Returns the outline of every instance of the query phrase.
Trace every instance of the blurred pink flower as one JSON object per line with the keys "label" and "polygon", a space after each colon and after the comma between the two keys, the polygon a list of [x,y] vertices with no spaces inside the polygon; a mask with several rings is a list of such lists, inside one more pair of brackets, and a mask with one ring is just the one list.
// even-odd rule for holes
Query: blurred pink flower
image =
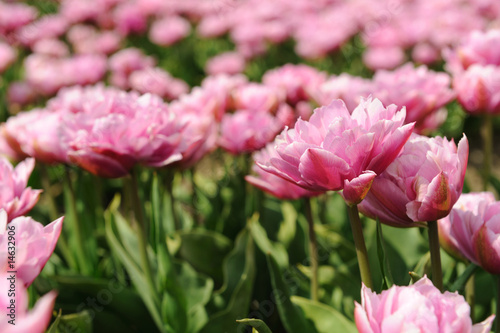
{"label": "blurred pink flower", "polygon": [[408,227],[420,225],[418,222],[434,221],[447,215],[461,194],[468,158],[468,142],[465,136],[459,141],[458,149],[453,140],[449,141],[445,138],[438,137],[430,138],[413,134],[399,155],[374,181],[370,191],[363,202],[359,206],[359,210],[364,214],[373,218],[379,218],[381,222],[398,227]]}
{"label": "blurred pink flower", "polygon": [[288,64],[283,66],[266,72],[262,79],[263,84],[267,86],[283,89],[286,93],[287,102],[294,107],[299,101],[305,101],[311,99],[308,92],[318,90],[320,85],[324,83],[327,79],[327,75],[325,72],[321,72],[315,68],[302,64],[296,65]]}
{"label": "blurred pink flower", "polygon": [[414,284],[409,286],[394,286],[377,294],[363,285],[361,293],[362,301],[361,305],[356,301],[354,315],[357,328],[360,333],[377,333],[381,332],[388,333],[413,332],[444,333],[485,333],[489,332],[495,316],[491,315],[483,322],[473,325],[470,315],[470,307],[462,296],[457,292],[453,293],[447,292],[441,293],[425,275],[424,277]]}
{"label": "blurred pink flower", "polygon": [[126,48],[112,55],[109,59],[109,67],[111,72],[110,83],[122,89],[130,89],[129,80],[130,74],[135,71],[154,67],[156,62],[153,58],[145,55],[140,49],[134,48]]}
{"label": "blurred pink flower", "polygon": [[17,53],[12,47],[7,44],[0,41],[0,74],[6,70],[15,60],[17,55]]}
{"label": "blurred pink flower", "polygon": [[233,154],[249,153],[261,149],[269,142],[273,140],[277,134],[281,131],[284,126],[280,120],[274,117],[269,113],[265,111],[243,110],[239,110],[232,114],[225,114],[222,118],[220,126],[220,132],[219,145],[227,151]]}
{"label": "blurred pink flower", "polygon": [[203,80],[200,87],[210,93],[217,98],[217,107],[215,110],[215,116],[217,121],[221,121],[222,117],[227,110],[231,108],[232,100],[232,94],[235,89],[248,85],[248,80],[245,76],[240,74],[231,76],[226,74],[217,74],[219,75],[208,76]]}
{"label": "blurred pink flower", "polygon": [[465,111],[471,114],[482,114],[487,113],[496,114],[500,114],[500,66],[489,65],[485,66],[474,64],[469,67],[466,71],[455,74],[453,78],[453,89],[456,91],[458,100],[463,107]]}
{"label": "blurred pink flower", "polygon": [[231,93],[232,101],[232,108],[239,110],[246,110],[260,112],[274,112],[285,99],[285,91],[275,88],[266,86],[262,84],[252,82],[235,88]]}
{"label": "blurred pink flower", "polygon": [[61,125],[62,139],[69,147],[68,155],[71,162],[94,174],[104,177],[115,178],[125,176],[135,164],[141,164],[153,167],[162,167],[180,160],[182,151],[189,145],[190,138],[182,138],[182,129],[186,125],[171,112],[161,98],[148,94],[140,96],[135,93],[128,93],[99,86],[88,88],[86,93],[80,94],[81,98],[71,101],[82,111],[72,114],[66,114]]}
{"label": "blurred pink flower", "polygon": [[427,64],[425,65],[431,64],[439,60],[440,56],[439,49],[426,43],[419,43],[413,48],[412,53],[412,57],[413,61],[422,64]]}
{"label": "blurred pink flower", "polygon": [[[29,217],[18,217],[14,219],[7,224],[7,213],[0,209],[0,265],[2,272],[13,271],[17,272],[16,277],[22,281],[27,288],[40,273],[53,252],[62,229],[63,217],[60,218],[45,226]],[[9,242],[15,243],[15,259],[14,268],[10,267],[7,259],[9,255],[8,250]],[[10,234],[14,238],[9,239]],[[8,232],[13,229],[13,233]]]}
{"label": "blurred pink flower", "polygon": [[10,83],[8,87],[7,94],[7,100],[10,105],[16,104],[20,106],[25,106],[29,104],[35,100],[37,96],[35,89],[28,83],[24,81],[16,81]]}
{"label": "blurred pink flower", "polygon": [[[437,129],[446,118],[446,110],[441,108],[451,101],[455,96],[454,92],[450,89],[451,80],[448,74],[429,70],[426,66],[420,66],[416,68],[410,63],[407,64],[395,70],[391,71],[380,70],[375,73],[373,80],[373,93],[374,97],[378,98],[385,104],[395,104],[401,106],[405,106],[407,111],[406,122],[415,122],[414,132],[421,133]],[[438,113],[444,112],[444,116]]]}
{"label": "blurred pink flower", "polygon": [[108,30],[99,31],[93,27],[88,25],[75,25],[68,31],[67,36],[68,41],[72,44],[73,49],[75,53],[84,54],[94,53],[95,54],[110,54],[120,49],[122,38],[116,31]]}
{"label": "blurred pink flower", "polygon": [[62,41],[54,38],[48,39],[42,39],[34,43],[32,47],[33,52],[36,53],[51,56],[58,58],[61,58],[69,55],[69,49],[67,45]]}
{"label": "blurred pink flower", "polygon": [[483,65],[483,66],[490,65],[500,66],[500,29],[493,29],[485,32],[481,31],[474,31],[464,38],[460,44],[453,50],[447,49],[443,52],[446,60],[448,69],[455,73],[465,70],[474,64]]}
{"label": "blurred pink flower", "polygon": [[170,100],[175,99],[189,91],[189,86],[183,80],[172,77],[169,73],[158,67],[153,68],[148,68],[132,72],[129,78],[129,82],[131,89],[135,90],[141,93],[151,93]]}
{"label": "blurred pink flower", "polygon": [[155,21],[152,23],[149,33],[149,39],[154,43],[161,46],[169,46],[188,36],[190,32],[191,28],[189,21],[179,16],[175,16],[171,15],[173,16],[168,16]]}
{"label": "blurred pink flower", "polygon": [[377,47],[369,48],[364,52],[363,57],[363,61],[365,65],[369,68],[373,70],[384,69],[392,69],[402,64],[405,60],[405,55],[403,50],[399,47],[395,46],[396,47]]}
{"label": "blurred pink flower", "polygon": [[[309,191],[297,185],[271,173],[267,172],[263,170],[255,164],[253,164],[252,169],[256,175],[249,175],[245,176],[246,181],[258,188],[280,199],[291,199],[293,200],[305,197],[311,197],[323,194],[324,192]],[[260,163],[264,163],[272,158],[279,157],[271,142],[263,149],[254,153],[253,157],[255,161],[260,161]]]}
{"label": "blurred pink flower", "polygon": [[20,3],[10,3],[0,2],[0,35],[7,35],[17,29],[28,24],[34,20],[39,12],[35,8],[26,4]]}
{"label": "blurred pink flower", "polygon": [[210,93],[198,87],[193,89],[190,94],[183,95],[177,100],[170,104],[170,108],[175,115],[187,123],[182,132],[183,137],[190,138],[190,143],[186,150],[182,152],[182,160],[174,163],[174,165],[184,168],[188,168],[192,166],[217,147],[217,124],[215,120],[215,111],[218,106],[218,99]]}
{"label": "blurred pink flower", "polygon": [[119,4],[113,11],[113,20],[115,24],[116,28],[122,35],[126,36],[130,34],[137,33],[137,34],[145,32],[147,28],[147,16],[140,12],[139,7],[137,2],[131,2],[127,1]]}
{"label": "blurred pink flower", "polygon": [[12,149],[22,156],[28,156],[47,164],[62,163],[68,162],[67,149],[67,144],[61,140],[60,126],[62,119],[62,114],[44,109],[34,109],[27,112],[22,112],[8,119],[3,128],[2,135],[9,144]]}
{"label": "blurred pink flower", "polygon": [[479,259],[476,250],[475,243],[478,239],[478,235],[479,231],[487,219],[497,220],[494,214],[498,214],[500,209],[500,205],[495,203],[495,198],[493,194],[489,192],[481,192],[479,193],[472,193],[462,194],[452,209],[449,215],[439,220],[438,220],[440,244],[447,252],[460,259],[466,259],[476,264],[479,264]]}
{"label": "blurred pink flower", "polygon": [[95,83],[99,81],[104,77],[107,68],[106,57],[99,55],[77,55],[70,58],[53,58],[48,56],[36,54],[31,54],[26,58],[24,63],[27,82],[43,95],[54,95],[60,88],[75,85],[86,85]]}
{"label": "blurred pink flower", "polygon": [[21,28],[17,31],[15,35],[18,41],[25,45],[30,46],[34,45],[38,41],[45,39],[54,39],[62,35],[66,32],[69,27],[69,22],[63,17],[59,15],[55,14],[49,14],[41,17],[35,21]]}
{"label": "blurred pink flower", "polygon": [[[0,331],[3,333],[23,333],[27,332],[34,333],[43,333],[49,325],[57,293],[53,291],[46,294],[39,299],[32,310],[28,312],[28,294],[27,289],[22,283],[20,279],[11,280],[12,274],[6,273],[0,273],[0,290],[5,291],[0,294],[0,314],[5,319],[0,322]],[[11,317],[11,311],[9,308],[14,300],[15,306],[15,315]],[[14,297],[9,297],[8,289],[16,289]],[[15,326],[8,322],[14,318]],[[14,284],[14,288],[12,286],[12,281]]]}
{"label": "blurred pink flower", "polygon": [[217,55],[212,58],[208,60],[205,66],[205,71],[210,75],[223,74],[227,74],[231,75],[240,73],[244,71],[246,66],[245,59],[243,56],[236,52],[226,52]]}
{"label": "blurred pink flower", "polygon": [[28,180],[33,170],[35,164],[35,160],[31,158],[20,162],[14,169],[9,161],[2,157],[0,159],[0,177],[1,181],[0,202],[1,204],[0,209],[5,210],[9,221],[17,217],[25,214],[34,207],[38,200],[41,190],[34,190],[27,186]]}
{"label": "blurred pink flower", "polygon": [[349,205],[358,204],[366,196],[376,175],[381,174],[397,156],[412,132],[413,124],[403,125],[405,118],[405,110],[397,111],[395,104],[385,108],[379,100],[370,98],[362,101],[358,107],[351,114],[341,100],[335,100],[330,105],[316,109],[308,122],[299,119],[293,129],[283,131],[275,140],[278,156],[266,161],[257,161],[258,165],[265,170],[312,191],[343,190],[343,197]]}
{"label": "blurred pink flower", "polygon": [[349,110],[352,110],[358,106],[363,97],[365,98],[369,96],[373,89],[373,84],[371,80],[366,79],[350,75],[351,74],[343,73],[338,76],[332,75],[316,89],[311,89],[307,92],[318,105],[329,105],[334,99],[339,99],[343,100]]}

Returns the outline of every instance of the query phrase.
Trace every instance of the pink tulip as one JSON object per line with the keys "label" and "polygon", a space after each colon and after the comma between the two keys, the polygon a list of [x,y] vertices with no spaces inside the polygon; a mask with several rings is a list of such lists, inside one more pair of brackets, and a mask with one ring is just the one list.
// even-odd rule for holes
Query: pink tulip
{"label": "pink tulip", "polygon": [[248,79],[243,75],[235,75],[231,76],[226,74],[217,74],[219,75],[209,76],[204,79],[201,84],[202,88],[216,97],[218,101],[217,103],[218,105],[215,111],[216,120],[219,121],[221,120],[223,115],[231,106],[232,101],[231,97],[234,90],[240,87],[246,86],[248,83]]}
{"label": "pink tulip", "polygon": [[38,41],[44,39],[48,39],[57,38],[62,35],[66,32],[69,26],[69,22],[63,17],[54,13],[49,15],[45,15],[41,17],[37,20],[21,28],[16,32],[16,36],[18,40],[23,44],[28,46],[32,46]]}
{"label": "pink tulip", "polygon": [[[0,314],[3,319],[0,323],[0,331],[3,333],[43,333],[49,325],[57,293],[53,291],[46,294],[39,299],[32,310],[28,312],[28,293],[26,288],[23,284],[20,279],[11,280],[12,274],[2,272],[0,275],[0,291]],[[11,306],[13,299],[15,304],[15,314],[13,324],[9,323],[11,311],[8,307]],[[11,281],[13,282],[16,296],[10,297],[8,291],[12,286]]]}
{"label": "pink tulip", "polygon": [[415,132],[420,133],[436,129],[442,124],[435,122],[433,123],[429,120],[439,120],[444,121],[446,117],[445,112],[444,117],[436,114],[442,111],[446,112],[446,110],[441,108],[451,101],[454,97],[454,93],[450,88],[451,79],[447,74],[435,72],[428,70],[426,66],[421,66],[415,69],[413,64],[409,63],[393,71],[389,71],[381,70],[377,71],[373,79],[373,94],[385,104],[393,104],[405,106],[407,113],[406,122],[415,122]]}
{"label": "pink tulip", "polygon": [[8,104],[15,104],[19,106],[25,106],[31,103],[36,99],[37,95],[36,91],[31,85],[24,81],[16,81],[10,83],[8,87],[7,94],[7,98]]}
{"label": "pink tulip", "polygon": [[34,53],[46,55],[58,58],[67,57],[70,53],[68,46],[63,42],[57,39],[52,38],[50,39],[43,39],[38,41],[34,43],[32,49]]}
{"label": "pink tulip", "polygon": [[38,11],[34,7],[21,3],[10,3],[0,2],[0,35],[6,35],[21,27],[26,25],[33,21],[37,17]]}
{"label": "pink tulip", "polygon": [[381,174],[397,156],[412,132],[413,124],[403,125],[405,118],[405,109],[398,112],[395,104],[385,108],[379,100],[370,98],[361,102],[351,115],[342,100],[335,100],[330,105],[316,109],[308,122],[298,120],[293,129],[284,131],[275,139],[276,149],[279,156],[272,158],[268,161],[257,161],[258,165],[265,170],[312,191],[343,190],[343,197],[349,205],[358,204],[367,194],[376,175]]}
{"label": "pink tulip", "polygon": [[6,70],[15,60],[17,54],[15,50],[7,44],[5,43],[0,42],[0,74]]}
{"label": "pink tulip", "polygon": [[275,111],[285,98],[284,91],[280,90],[280,89],[268,87],[264,85],[256,83],[248,83],[248,84],[237,87],[231,92],[232,102],[232,108],[239,110],[246,110],[260,112],[270,112]]}
{"label": "pink tulip", "polygon": [[457,98],[467,113],[474,114],[482,114],[487,113],[496,114],[500,114],[500,66],[494,66],[492,65],[484,66],[473,64],[466,71],[455,74],[453,80],[453,87],[457,94]]}
{"label": "pink tulip", "polygon": [[445,333],[489,333],[495,315],[491,315],[483,322],[473,325],[470,315],[470,308],[464,298],[456,292],[452,293],[448,292],[441,293],[425,275],[424,277],[414,284],[409,286],[394,286],[377,294],[363,285],[361,293],[362,303],[355,303],[355,320],[357,328],[360,333],[389,333],[412,332]]}
{"label": "pink tulip", "polygon": [[498,213],[500,207],[498,203],[495,205],[495,198],[491,192],[483,192],[479,193],[472,193],[462,194],[452,209],[449,215],[439,220],[438,220],[440,243],[445,250],[454,256],[460,259],[466,259],[479,265],[479,259],[476,251],[475,242],[478,238],[479,231],[484,224],[487,218],[495,220],[494,212]]}
{"label": "pink tulip", "polygon": [[110,83],[122,89],[130,89],[129,81],[129,77],[132,72],[143,69],[155,67],[155,60],[152,58],[143,54],[141,50],[134,48],[126,48],[112,55],[109,59],[109,67],[111,72]]}
{"label": "pink tulip", "polygon": [[189,21],[179,16],[168,16],[154,22],[151,27],[149,33],[149,39],[154,43],[161,46],[169,46],[181,40],[189,35],[191,28]]}
{"label": "pink tulip", "polygon": [[286,90],[287,102],[291,105],[295,105],[301,101],[309,100],[309,91],[316,91],[327,79],[326,73],[318,71],[317,69],[302,64],[298,65],[288,64],[282,67],[268,71],[264,75],[262,79],[263,84],[270,87],[274,87]]}
{"label": "pink tulip", "polygon": [[68,31],[67,36],[68,41],[72,44],[75,53],[84,54],[94,53],[95,54],[110,54],[120,49],[120,45],[122,41],[122,37],[115,31],[99,31],[91,26],[85,25],[75,25]]}
{"label": "pink tulip", "polygon": [[205,70],[208,74],[212,75],[221,74],[227,74],[232,75],[240,73],[244,71],[246,66],[245,59],[243,56],[236,52],[227,52],[216,55],[212,58],[208,60],[205,66]]}
{"label": "pink tulip", "polygon": [[[16,277],[23,282],[27,288],[39,274],[52,254],[54,250],[62,228],[63,217],[60,218],[45,226],[29,217],[17,217],[7,224],[7,214],[4,210],[0,210],[0,243],[3,253],[0,253],[0,266],[4,271],[17,271]],[[8,243],[12,241],[15,245],[15,263],[11,264],[8,261]],[[10,265],[13,265],[13,269]]]}
{"label": "pink tulip", "polygon": [[218,98],[200,87],[194,89],[190,94],[183,95],[177,100],[171,103],[170,108],[175,115],[183,120],[186,124],[182,135],[191,139],[191,143],[182,154],[182,160],[173,164],[182,168],[188,168],[192,166],[207,154],[212,151],[217,147],[217,125],[215,119],[216,110],[218,106]]}
{"label": "pink tulip", "polygon": [[338,76],[331,76],[316,89],[310,89],[308,92],[315,102],[320,105],[328,105],[335,99],[342,99],[349,110],[355,109],[359,104],[364,96],[364,98],[369,96],[373,90],[373,84],[371,80],[366,79],[350,75],[351,74],[343,73]]}
{"label": "pink tulip", "polygon": [[419,224],[414,222],[433,221],[447,216],[461,194],[467,165],[468,151],[468,142],[464,135],[457,147],[454,142],[440,137],[428,138],[414,133],[400,154],[384,172],[374,179],[371,189],[365,199],[359,206],[359,210],[366,215],[373,218],[379,218],[381,222],[398,227],[411,227]]}
{"label": "pink tulip", "polygon": [[27,185],[29,177],[33,170],[35,164],[35,160],[30,158],[20,163],[14,168],[12,166],[9,161],[4,158],[0,158],[0,182],[1,186],[0,195],[0,209],[4,209],[6,211],[9,220],[27,213],[38,201],[41,190],[33,190],[29,187]]}
{"label": "pink tulip", "polygon": [[136,2],[123,2],[116,7],[113,12],[113,21],[117,29],[122,35],[126,36],[130,34],[137,33],[137,34],[142,33],[147,29],[147,16],[140,12],[138,6]]}
{"label": "pink tulip", "polygon": [[478,31],[474,31],[464,38],[460,44],[453,50],[447,49],[443,52],[447,62],[448,69],[453,72],[459,72],[468,68],[472,65],[476,64],[485,66],[489,65],[500,66],[500,29],[494,29],[486,32]]}
{"label": "pink tulip", "polygon": [[[255,164],[251,168],[256,174],[256,176],[251,175],[245,176],[246,181],[258,188],[280,199],[288,200],[289,199],[295,200],[300,198],[317,196],[323,194],[322,192],[309,191],[282,178],[273,174],[266,172]],[[273,147],[273,144],[268,144],[266,147],[259,151],[255,152],[253,156],[255,161],[259,161],[262,163],[269,160],[274,157],[279,157],[276,151]]]}
{"label": "pink tulip", "polygon": [[367,67],[373,70],[382,69],[392,69],[402,64],[405,60],[405,56],[403,51],[400,47],[394,46],[396,47],[376,47],[367,49],[363,55],[363,61]]}
{"label": "pink tulip", "polygon": [[147,93],[151,93],[166,99],[171,100],[176,99],[183,94],[187,93],[189,90],[189,86],[183,80],[172,77],[170,74],[161,68],[156,67],[154,68],[148,68],[132,72],[129,78],[130,87],[142,94]]}
{"label": "pink tulip", "polygon": [[[67,143],[69,149],[68,154],[70,161],[92,173],[104,177],[115,178],[125,176],[134,165],[138,163],[153,167],[162,167],[182,159],[181,153],[189,143],[192,138],[183,138],[181,134],[185,124],[174,115],[159,97],[147,94],[140,96],[135,93],[127,93],[113,89],[97,87],[88,87],[86,92],[80,93],[81,97],[72,103],[82,110],[75,114],[66,113],[60,127],[62,140]],[[83,89],[77,87],[73,89]]]}
{"label": "pink tulip", "polygon": [[227,151],[233,154],[248,153],[261,149],[269,142],[273,140],[278,133],[282,130],[283,126],[280,120],[272,116],[269,112],[262,111],[240,110],[232,114],[225,114],[222,119],[220,127],[220,132],[219,145]]}
{"label": "pink tulip", "polygon": [[22,112],[8,119],[3,128],[2,135],[6,140],[14,151],[21,156],[28,157],[34,157],[35,159],[47,164],[68,163],[67,146],[62,140],[60,136],[60,125],[63,114],[44,109],[34,109],[27,112]]}

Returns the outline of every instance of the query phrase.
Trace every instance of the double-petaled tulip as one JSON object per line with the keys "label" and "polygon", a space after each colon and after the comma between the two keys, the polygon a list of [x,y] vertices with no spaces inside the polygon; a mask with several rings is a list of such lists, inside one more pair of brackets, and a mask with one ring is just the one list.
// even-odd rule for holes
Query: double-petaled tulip
{"label": "double-petaled tulip", "polygon": [[457,147],[454,142],[440,137],[428,138],[414,133],[401,152],[401,153],[388,168],[373,181],[372,187],[365,199],[359,206],[359,210],[366,215],[375,218],[379,218],[381,222],[398,227],[408,227],[415,226],[415,222],[434,221],[447,215],[461,194],[468,158],[468,142],[464,135]]}
{"label": "double-petaled tulip", "polygon": [[446,118],[447,112],[443,107],[453,99],[455,95],[450,88],[451,79],[447,73],[439,73],[428,70],[426,66],[421,66],[415,69],[413,64],[409,63],[393,71],[378,70],[373,79],[373,95],[378,98],[385,104],[393,104],[405,106],[407,114],[406,118],[406,122],[415,122],[415,132],[420,133],[431,130],[435,130],[443,123]]}
{"label": "double-petaled tulip", "polygon": [[[185,125],[183,121],[178,119],[175,115],[159,97],[147,94],[140,96],[134,93],[118,92],[114,90],[106,91],[102,94],[97,87],[96,97],[88,93],[85,99],[77,101],[84,110],[74,114],[67,114],[61,126],[63,140],[67,142],[69,149],[68,154],[70,161],[92,173],[100,176],[114,178],[125,176],[135,164],[141,164],[153,167],[162,167],[182,159],[181,152],[185,149],[189,139],[183,140],[181,131]],[[91,93],[94,88],[89,88]]]}
{"label": "double-petaled tulip", "polygon": [[[53,291],[41,297],[37,302],[32,310],[28,312],[28,292],[22,281],[16,278],[12,279],[13,274],[0,272],[0,290],[3,290],[0,294],[0,314],[3,318],[0,322],[0,331],[3,333],[23,333],[27,332],[34,333],[43,333],[49,324],[52,316],[52,312],[57,294]],[[15,290],[15,295],[8,293],[8,289]],[[14,303],[14,310],[12,308]]]}
{"label": "double-petaled tulip", "polygon": [[500,67],[492,65],[484,66],[473,64],[466,71],[460,72],[454,75],[453,82],[453,87],[457,94],[457,98],[467,113],[476,114],[483,114],[487,113],[496,114],[500,114]]}
{"label": "double-petaled tulip", "polygon": [[343,190],[343,196],[347,204],[352,205],[358,204],[367,194],[375,177],[384,171],[397,156],[412,132],[413,124],[403,125],[405,118],[405,110],[397,111],[395,104],[385,108],[379,100],[370,98],[361,102],[359,106],[350,113],[342,100],[335,100],[330,105],[316,109],[309,121],[298,120],[293,129],[287,129],[275,139],[277,156],[257,163],[264,170],[279,176],[304,188],[313,191]]}
{"label": "double-petaled tulip", "polygon": [[31,210],[38,200],[41,190],[34,190],[26,186],[30,175],[34,168],[35,160],[31,158],[19,163],[14,169],[9,161],[2,157],[0,160],[0,208],[5,210],[9,220],[24,214]]}
{"label": "double-petaled tulip", "polygon": [[[245,177],[246,181],[258,188],[280,199],[296,199],[316,196],[321,194],[324,192],[310,191],[305,189],[269,172],[266,172],[254,164],[251,169],[256,173],[256,176],[250,175]],[[265,148],[253,154],[254,160],[264,163],[274,157],[279,157],[275,149],[273,148],[273,144],[268,144]]]}
{"label": "double-petaled tulip", "polygon": [[[16,278],[23,282],[25,286],[29,286],[42,270],[54,250],[62,228],[63,219],[62,217],[45,226],[29,217],[17,217],[7,224],[7,213],[0,209],[0,264],[1,272],[16,271]],[[15,263],[10,263],[7,259],[11,255],[9,249],[14,243],[15,253]]]}
{"label": "double-petaled tulip", "polygon": [[473,325],[470,315],[470,307],[462,296],[457,293],[446,292],[442,293],[434,286],[430,280],[426,276],[411,286],[394,286],[377,294],[363,285],[361,294],[362,298],[362,304],[356,303],[354,316],[357,328],[360,333],[389,333],[412,332],[443,333],[485,333],[489,332],[495,315],[491,315],[483,322]]}
{"label": "double-petaled tulip", "polygon": [[462,194],[448,216],[438,221],[440,233],[440,242],[445,249],[453,255],[459,258],[465,258],[474,263],[482,267],[487,271],[493,274],[500,274],[500,246],[498,245],[500,240],[500,202],[496,202],[492,193],[486,192],[474,193]]}

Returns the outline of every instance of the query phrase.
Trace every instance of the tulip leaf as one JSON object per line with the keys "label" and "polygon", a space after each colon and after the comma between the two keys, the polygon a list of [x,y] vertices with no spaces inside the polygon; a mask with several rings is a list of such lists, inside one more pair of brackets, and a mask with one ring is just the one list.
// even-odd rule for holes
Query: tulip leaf
{"label": "tulip leaf", "polygon": [[109,244],[112,250],[117,256],[128,272],[137,290],[141,290],[140,295],[154,320],[161,332],[164,332],[163,324],[160,315],[158,307],[157,295],[151,295],[144,286],[147,286],[146,279],[142,272],[142,271],[135,261],[125,249],[116,236],[113,226],[115,225],[114,220],[117,212],[112,212],[108,210],[105,213],[105,225],[106,235]]}
{"label": "tulip leaf", "polygon": [[46,333],[70,333],[74,332],[89,333],[93,333],[92,326],[92,317],[88,311],[83,311],[78,313],[70,314],[62,316],[60,311],[57,316],[55,321],[50,327]]}
{"label": "tulip leaf", "polygon": [[382,289],[389,289],[393,284],[393,279],[385,249],[384,240],[380,221],[377,218],[377,249],[378,259],[381,271],[383,276],[383,280]]}
{"label": "tulip leaf", "polygon": [[258,333],[272,333],[272,332],[269,328],[262,320],[258,319],[242,319],[240,320],[236,320],[236,322],[245,324],[250,326]]}
{"label": "tulip leaf", "polygon": [[286,247],[288,247],[292,241],[296,233],[297,225],[297,212],[291,203],[284,200],[281,204],[281,209],[283,217],[283,220],[280,226],[277,236],[278,241]]}
{"label": "tulip leaf", "polygon": [[230,296],[226,306],[223,310],[216,313],[210,317],[208,322],[201,331],[202,333],[223,332],[235,332],[238,326],[235,319],[245,317],[248,311],[251,299],[256,272],[254,246],[251,236],[247,229],[243,229],[238,236],[236,240],[235,247],[226,260],[225,265],[225,275],[226,281],[223,288],[220,292],[220,296]]}
{"label": "tulip leaf", "polygon": [[272,287],[273,287],[273,295],[275,303],[276,303],[281,320],[285,328],[288,333],[299,333],[308,332],[312,333],[316,331],[309,321],[307,320],[303,311],[290,300],[290,294],[286,285],[279,267],[273,256],[267,255],[268,266],[270,271]]}
{"label": "tulip leaf", "polygon": [[475,263],[470,263],[465,270],[456,280],[453,284],[450,289],[451,292],[464,290],[466,284],[469,279],[476,271],[478,267]]}
{"label": "tulip leaf", "polygon": [[357,331],[355,324],[349,320],[338,311],[324,304],[301,297],[292,295],[291,300],[293,304],[298,306],[303,310],[305,317],[313,322],[318,333],[329,333],[333,332],[352,333],[356,333]]}
{"label": "tulip leaf", "polygon": [[223,261],[230,251],[232,246],[231,240],[221,234],[208,230],[198,229],[190,231],[182,231],[178,233],[181,239],[181,243],[177,255],[178,257],[187,261],[197,270],[213,278],[216,283],[220,285],[223,279]]}
{"label": "tulip leaf", "polygon": [[264,254],[268,253],[273,255],[279,266],[283,268],[288,266],[288,256],[286,250],[281,243],[277,243],[273,244],[269,239],[267,235],[266,231],[259,222],[259,217],[257,213],[249,219],[248,223],[248,227],[250,231],[255,242],[259,248]]}

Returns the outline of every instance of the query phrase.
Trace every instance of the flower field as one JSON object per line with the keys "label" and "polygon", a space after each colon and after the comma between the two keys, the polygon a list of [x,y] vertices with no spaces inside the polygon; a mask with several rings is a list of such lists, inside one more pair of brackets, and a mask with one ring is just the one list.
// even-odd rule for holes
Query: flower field
{"label": "flower field", "polygon": [[449,333],[500,333],[500,247],[500,117],[500,1],[489,0],[0,0],[0,325],[1,333],[89,333],[94,332],[237,333],[385,333],[408,332]]}

